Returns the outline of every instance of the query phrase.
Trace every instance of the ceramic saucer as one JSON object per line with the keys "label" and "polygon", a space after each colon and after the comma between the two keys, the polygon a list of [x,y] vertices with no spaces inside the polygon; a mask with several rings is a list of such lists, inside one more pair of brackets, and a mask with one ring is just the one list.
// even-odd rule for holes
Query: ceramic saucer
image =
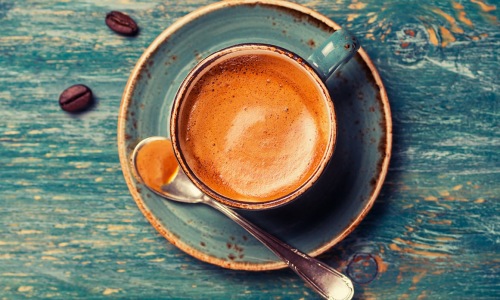
{"label": "ceramic saucer", "polygon": [[[202,8],[180,19],[164,31],[144,53],[133,70],[125,90],[120,108],[118,126],[118,148],[124,176],[130,191],[139,208],[158,232],[177,247],[200,260],[227,268],[245,270],[268,270],[286,267],[276,256],[237,225],[218,212],[202,205],[186,205],[159,198],[138,182],[131,171],[130,158],[133,149],[140,140],[152,136],[169,136],[169,122],[172,100],[183,79],[194,65],[209,54],[232,45],[247,42],[275,44],[305,57],[339,26],[321,14],[293,2],[262,1],[223,1]],[[378,73],[365,51],[361,49],[357,55],[335,76],[326,82],[336,107],[338,122],[338,133],[336,149],[331,162],[318,182],[312,189],[291,204],[269,211],[241,212],[244,216],[291,245],[314,256],[320,254],[336,244],[351,232],[369,211],[379,192],[387,171],[392,141],[390,109],[386,92]]]}

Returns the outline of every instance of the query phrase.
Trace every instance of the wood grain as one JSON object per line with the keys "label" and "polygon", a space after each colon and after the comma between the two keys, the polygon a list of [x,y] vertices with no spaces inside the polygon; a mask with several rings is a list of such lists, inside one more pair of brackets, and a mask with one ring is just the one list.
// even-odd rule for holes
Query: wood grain
{"label": "wood grain", "polygon": [[[288,270],[258,273],[232,271],[202,263],[186,255],[160,237],[140,213],[129,194],[121,173],[116,147],[116,124],[121,95],[129,74],[142,52],[159,33],[180,17],[212,1],[18,1],[0,0],[0,190],[0,299],[75,299],[79,298],[184,299],[318,299],[316,295]],[[355,33],[381,73],[390,98],[394,124],[394,151],[389,174],[381,194],[370,214],[348,238],[321,258],[351,276],[356,282],[356,299],[496,299],[499,294],[500,241],[498,226],[500,165],[498,155],[500,143],[498,100],[500,82],[498,54],[500,40],[498,3],[492,0],[448,1],[319,1],[297,1],[322,13]],[[74,116],[60,110],[57,100],[61,91],[76,82],[91,86],[97,99],[97,105],[89,112]],[[104,25],[104,17],[109,10],[121,10],[133,16],[142,30],[136,38],[117,36]]]}

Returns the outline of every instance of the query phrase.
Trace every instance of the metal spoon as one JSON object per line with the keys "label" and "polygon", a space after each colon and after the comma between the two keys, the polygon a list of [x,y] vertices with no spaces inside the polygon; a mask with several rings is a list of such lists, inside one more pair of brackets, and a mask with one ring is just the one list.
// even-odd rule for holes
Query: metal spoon
{"label": "metal spoon", "polygon": [[[326,299],[351,299],[354,293],[354,289],[351,280],[347,277],[324,263],[317,260],[277,239],[263,230],[257,227],[226,206],[217,202],[201,192],[188,178],[181,169],[169,184],[161,186],[161,190],[152,189],[153,184],[147,182],[143,182],[151,191],[164,198],[184,203],[201,204],[209,205],[222,213],[240,225],[272,251],[280,258],[296,273],[304,280],[317,292]],[[137,155],[145,145],[151,142],[168,139],[161,137],[151,137],[145,139],[138,144],[134,150],[132,156],[132,163],[138,177],[143,181],[145,177],[141,175],[137,166]]]}

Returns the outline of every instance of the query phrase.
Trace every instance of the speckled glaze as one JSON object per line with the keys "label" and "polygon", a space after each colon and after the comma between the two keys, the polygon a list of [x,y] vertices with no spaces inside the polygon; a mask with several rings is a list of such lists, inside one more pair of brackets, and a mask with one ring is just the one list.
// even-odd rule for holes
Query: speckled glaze
{"label": "speckled glaze", "polygon": [[[118,143],[120,159],[126,182],[135,201],[148,220],[165,238],[185,252],[203,261],[231,269],[252,270],[266,270],[282,268],[286,265],[256,240],[221,214],[207,207],[165,201],[149,191],[133,176],[129,158],[139,140],[152,136],[168,136],[172,101],[181,83],[190,70],[202,59],[212,53],[232,45],[243,43],[269,43],[288,49],[304,57],[336,30],[338,25],[316,12],[293,3],[277,1],[233,1],[216,3],[198,10],[182,18],[167,29],[153,42],[140,59],[130,77],[123,95],[118,124]],[[331,162],[315,185],[293,203],[273,210],[252,212],[241,211],[244,216],[291,245],[315,256],[336,244],[351,232],[369,211],[379,192],[388,168],[392,142],[390,108],[385,90],[377,71],[364,50],[360,49],[357,55],[338,73],[327,81],[327,86],[336,109],[338,131],[336,149]]]}

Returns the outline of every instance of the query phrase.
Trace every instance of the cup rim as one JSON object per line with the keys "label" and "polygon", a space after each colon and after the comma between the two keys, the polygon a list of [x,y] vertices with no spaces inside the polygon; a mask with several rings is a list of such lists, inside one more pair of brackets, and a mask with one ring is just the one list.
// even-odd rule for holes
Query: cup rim
{"label": "cup rim", "polygon": [[[305,192],[318,180],[330,161],[334,151],[336,143],[337,131],[337,119],[333,102],[324,81],[320,77],[316,70],[302,57],[291,51],[278,46],[262,43],[241,43],[224,48],[211,54],[193,67],[183,81],[176,94],[173,102],[170,125],[170,135],[175,155],[181,168],[188,177],[201,191],[217,201],[231,207],[240,209],[251,210],[260,210],[274,208],[284,205],[296,199]],[[200,72],[224,56],[245,50],[271,52],[275,53],[295,62],[303,70],[310,75],[314,82],[321,92],[322,98],[326,105],[330,117],[331,129],[327,146],[317,168],[313,172],[303,183],[290,193],[279,198],[267,201],[259,201],[251,202],[232,199],[218,193],[208,186],[194,174],[182,153],[178,136],[178,132],[179,112],[182,105],[182,100],[185,96],[189,88]]]}

